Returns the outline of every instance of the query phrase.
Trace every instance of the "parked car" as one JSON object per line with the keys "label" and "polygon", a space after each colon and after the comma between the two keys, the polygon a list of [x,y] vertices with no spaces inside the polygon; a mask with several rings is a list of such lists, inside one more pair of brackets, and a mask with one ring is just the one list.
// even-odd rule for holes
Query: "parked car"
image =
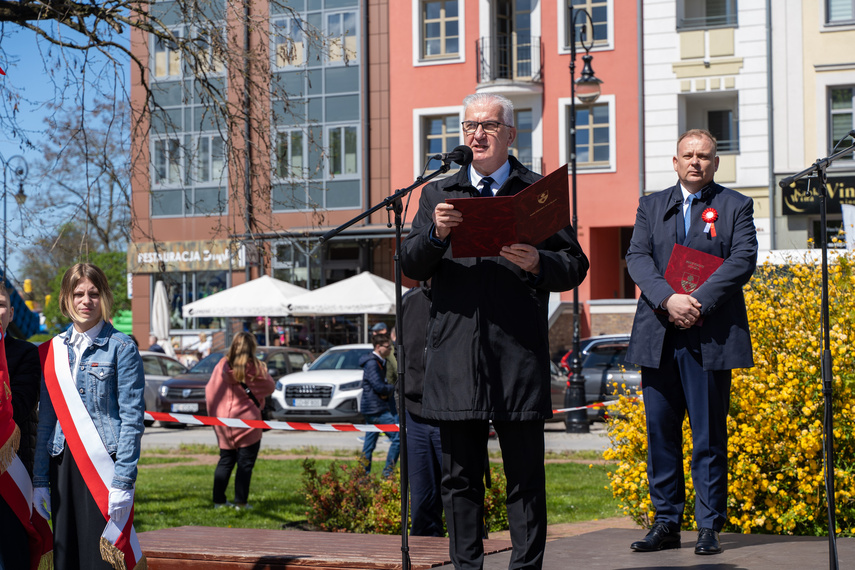
{"label": "parked car", "polygon": [[[585,394],[586,404],[616,400],[620,394],[634,394],[641,388],[641,372],[638,366],[625,361],[629,341],[628,336],[623,339],[614,339],[607,342],[597,342],[588,347],[588,351],[583,361],[582,376],[585,383]],[[588,409],[588,419],[592,420],[604,417],[606,412],[605,408]]]}
{"label": "parked car", "polygon": [[[591,346],[612,341],[628,341],[630,335],[625,333],[620,333],[616,334],[611,334],[588,337],[580,339],[580,347],[581,357],[583,362]],[[571,367],[572,365],[573,350],[572,347],[561,359],[558,366],[568,374],[572,373]]]}
{"label": "parked car", "polygon": [[338,346],[328,350],[303,372],[292,374],[277,381],[275,390],[272,396],[273,407],[272,419],[293,421],[359,423],[364,421],[359,409],[362,390],[363,369],[359,365],[359,361],[362,356],[371,352],[374,347],[370,344],[352,344]]}
{"label": "parked car", "polygon": [[[157,399],[160,386],[167,380],[180,374],[186,373],[189,369],[176,359],[162,353],[146,351],[139,351],[143,362],[145,381],[145,390],[144,394],[145,402],[145,409],[148,411],[157,411]],[[145,427],[151,426],[154,422],[151,420],[144,420]]]}
{"label": "parked car", "polygon": [[[166,381],[160,387],[157,405],[157,410],[163,412],[188,413],[198,415],[207,415],[205,388],[218,362],[225,356],[221,351],[211,354],[200,361],[187,372]],[[259,347],[256,357],[267,364],[269,373],[275,378],[287,375],[301,370],[303,366],[312,362],[312,354],[306,350],[289,347]],[[184,427],[184,423],[166,422],[163,427]]]}

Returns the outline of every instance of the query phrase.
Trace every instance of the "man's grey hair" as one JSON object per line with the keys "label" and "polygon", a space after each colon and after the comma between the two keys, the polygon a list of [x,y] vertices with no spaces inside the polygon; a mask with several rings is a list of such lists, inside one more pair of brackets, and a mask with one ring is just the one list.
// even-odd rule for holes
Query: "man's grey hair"
{"label": "man's grey hair", "polygon": [[497,104],[501,106],[502,110],[502,116],[501,121],[507,125],[514,126],[514,107],[512,102],[507,98],[501,95],[489,93],[476,93],[471,94],[464,98],[463,102],[464,112],[464,117],[470,105],[476,104],[479,105],[493,105]]}

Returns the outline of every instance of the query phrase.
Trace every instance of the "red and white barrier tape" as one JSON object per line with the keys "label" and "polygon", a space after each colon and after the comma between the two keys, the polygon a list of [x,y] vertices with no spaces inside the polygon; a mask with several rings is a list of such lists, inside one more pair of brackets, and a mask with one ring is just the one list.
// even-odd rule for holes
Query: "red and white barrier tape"
{"label": "red and white barrier tape", "polygon": [[[222,418],[175,413],[151,412],[145,411],[145,420],[180,423],[192,425],[220,426],[238,428],[254,428],[293,431],[344,432],[390,432],[399,431],[398,424],[339,424],[253,420],[246,420],[227,418]],[[554,414],[563,413],[586,409],[601,408],[615,404],[618,401],[609,401],[578,407],[553,410]]]}

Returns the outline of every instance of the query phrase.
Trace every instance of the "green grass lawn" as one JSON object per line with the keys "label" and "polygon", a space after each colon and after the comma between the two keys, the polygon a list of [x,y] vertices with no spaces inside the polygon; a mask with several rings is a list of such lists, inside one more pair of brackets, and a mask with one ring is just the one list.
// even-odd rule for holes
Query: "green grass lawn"
{"label": "green grass lawn", "polygon": [[[305,502],[301,493],[302,460],[259,458],[254,469],[250,495],[251,510],[239,511],[229,508],[213,509],[212,496],[214,465],[170,465],[175,462],[193,460],[155,452],[144,452],[140,465],[135,502],[135,526],[138,532],[188,525],[203,526],[280,529],[285,525],[307,520]],[[590,467],[588,463],[547,463],[546,468],[549,524],[575,522],[617,516],[621,514],[607,487],[606,471],[614,467],[597,465]],[[318,471],[327,471],[330,460],[317,460]],[[183,453],[210,453],[215,450],[194,449]],[[233,475],[228,497],[233,500]],[[501,469],[501,464],[494,464],[494,468]]]}

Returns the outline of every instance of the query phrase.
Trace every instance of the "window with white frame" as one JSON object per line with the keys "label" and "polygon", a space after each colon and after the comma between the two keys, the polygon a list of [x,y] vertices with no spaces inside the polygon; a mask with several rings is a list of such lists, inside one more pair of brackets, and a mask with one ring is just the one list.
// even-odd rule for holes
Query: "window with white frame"
{"label": "window with white frame", "polygon": [[610,27],[609,17],[611,0],[564,0],[563,4],[564,35],[564,46],[568,50],[571,36],[573,32],[573,24],[570,20],[570,5],[574,10],[585,10],[591,16],[590,20],[582,16],[576,17],[576,40],[578,48],[582,30],[584,30],[586,44],[593,43],[594,47],[606,45],[610,43],[609,33]]}
{"label": "window with white frame", "polygon": [[358,55],[358,14],[355,10],[336,13],[327,13],[326,18],[326,31],[328,38],[327,63],[332,64],[346,64],[356,62]]}
{"label": "window with white frame", "polygon": [[195,178],[192,182],[202,185],[217,185],[226,183],[226,164],[225,141],[218,135],[202,135],[197,138],[195,161]]}
{"label": "window with white frame", "polygon": [[277,19],[272,23],[273,31],[273,63],[275,67],[280,69],[292,66],[300,66],[306,64],[306,39],[305,34],[296,19],[292,18]]}
{"label": "window with white frame", "polygon": [[198,57],[197,65],[200,72],[211,74],[218,74],[225,72],[225,62],[224,55],[226,51],[225,38],[225,33],[223,30],[213,29],[210,30],[199,29],[195,30],[196,46]]}
{"label": "window with white frame", "polygon": [[679,0],[677,4],[677,29],[681,30],[696,29],[704,29],[720,27],[732,27],[737,25],[737,13],[736,0]]}
{"label": "window with white frame", "polygon": [[[832,149],[855,128],[855,86],[840,86],[829,88],[829,101],[830,147]],[[849,154],[842,157],[848,160],[853,160],[853,155]]]}
{"label": "window with white frame", "polygon": [[715,137],[716,141],[717,153],[723,153],[734,152],[739,150],[738,139],[738,126],[734,109],[716,109],[707,111],[707,127],[711,134]]}
{"label": "window with white frame", "polygon": [[855,24],[855,0],[826,0],[826,23],[831,25],[846,24]]}
{"label": "window with white frame", "polygon": [[358,130],[356,126],[336,126],[327,128],[327,135],[329,152],[328,169],[329,175],[337,177],[358,175],[359,171],[358,152]]}
{"label": "window with white frame", "polygon": [[152,185],[164,187],[181,185],[182,179],[182,152],[180,139],[176,137],[153,138],[152,160],[153,168],[153,174]]}
{"label": "window with white frame", "polygon": [[591,105],[576,105],[576,162],[578,168],[593,167],[609,167],[611,152],[611,131],[609,103],[599,103]]}
{"label": "window with white frame", "polygon": [[[155,35],[152,35],[154,60],[152,67],[154,71],[154,79],[180,78],[181,74],[181,55],[177,45],[173,40]],[[176,37],[180,39],[180,31],[176,30],[171,30]]]}
{"label": "window with white frame", "polygon": [[276,177],[283,180],[294,179],[300,179],[304,177],[305,157],[305,132],[301,129],[289,129],[285,130],[279,130],[276,134],[274,165]]}
{"label": "window with white frame", "polygon": [[422,120],[422,130],[424,138],[424,149],[425,159],[428,163],[426,168],[433,170],[441,167],[441,161],[429,157],[439,153],[446,153],[451,151],[460,144],[460,117],[457,113],[449,115],[425,116]]}
{"label": "window with white frame", "polygon": [[421,57],[425,59],[435,58],[456,57],[460,50],[460,21],[458,0],[421,0],[420,8],[421,50]]}

